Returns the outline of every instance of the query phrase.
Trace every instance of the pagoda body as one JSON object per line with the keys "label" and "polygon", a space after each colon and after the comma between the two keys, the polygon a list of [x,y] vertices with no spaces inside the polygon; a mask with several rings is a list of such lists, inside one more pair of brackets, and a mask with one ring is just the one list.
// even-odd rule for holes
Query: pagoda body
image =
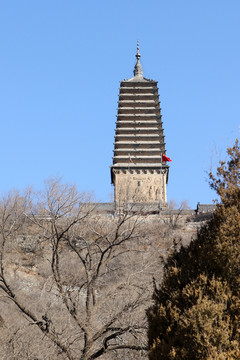
{"label": "pagoda body", "polygon": [[162,118],[158,92],[157,82],[143,77],[143,73],[140,61],[139,46],[136,55],[137,61],[134,71],[134,77],[128,80],[124,80],[120,84],[119,98],[114,147],[113,165],[111,167],[111,178],[114,185],[114,194],[115,204],[120,205],[125,203],[134,204],[152,203],[159,204],[159,208],[167,206],[167,199],[166,186],[168,179],[169,166],[162,159],[162,155],[166,153],[162,122]]}

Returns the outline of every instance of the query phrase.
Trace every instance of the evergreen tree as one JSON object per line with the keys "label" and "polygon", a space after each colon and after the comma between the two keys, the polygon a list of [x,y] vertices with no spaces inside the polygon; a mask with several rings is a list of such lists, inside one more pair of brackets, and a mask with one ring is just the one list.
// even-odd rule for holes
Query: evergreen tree
{"label": "evergreen tree", "polygon": [[149,359],[154,360],[164,359],[185,360],[196,360],[200,359],[213,360],[223,360],[240,359],[240,187],[240,147],[237,139],[234,146],[228,149],[228,160],[219,164],[216,175],[210,174],[210,185],[217,193],[221,199],[211,219],[201,228],[196,239],[192,241],[187,248],[182,247],[179,251],[175,251],[170,255],[165,267],[164,277],[159,289],[156,284],[153,297],[154,304],[147,312],[149,327],[148,333],[149,347]]}

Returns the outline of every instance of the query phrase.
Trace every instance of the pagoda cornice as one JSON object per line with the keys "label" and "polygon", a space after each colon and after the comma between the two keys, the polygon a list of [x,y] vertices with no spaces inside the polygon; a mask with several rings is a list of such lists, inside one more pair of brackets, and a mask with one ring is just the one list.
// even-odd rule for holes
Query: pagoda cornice
{"label": "pagoda cornice", "polygon": [[150,141],[152,142],[142,140],[141,142],[139,141],[133,140],[135,141],[128,140],[130,141],[118,141],[113,143],[116,145],[122,145],[127,144],[132,145],[130,144],[137,145],[154,145],[158,144],[161,145],[165,145],[165,143],[160,141],[161,140],[155,141]]}
{"label": "pagoda cornice", "polygon": [[153,114],[149,113],[151,114],[118,114],[117,117],[129,117],[127,116],[132,117],[153,117],[153,116],[157,117],[161,117],[161,114],[157,114],[151,113]]}
{"label": "pagoda cornice", "polygon": [[112,169],[122,169],[120,168],[127,169],[147,169],[151,170],[152,168],[157,169],[168,169],[169,167],[167,164],[163,163],[164,164],[158,163],[146,163],[142,164],[126,163],[121,163],[123,164],[118,163],[111,166]]}
{"label": "pagoda cornice", "polygon": [[120,88],[122,90],[120,91],[131,90],[136,90],[140,89],[147,90],[154,90],[152,89],[156,90],[158,89],[157,86],[152,86],[149,84],[151,86],[142,86],[138,83],[137,82],[137,86],[130,86],[124,87],[124,86]]}

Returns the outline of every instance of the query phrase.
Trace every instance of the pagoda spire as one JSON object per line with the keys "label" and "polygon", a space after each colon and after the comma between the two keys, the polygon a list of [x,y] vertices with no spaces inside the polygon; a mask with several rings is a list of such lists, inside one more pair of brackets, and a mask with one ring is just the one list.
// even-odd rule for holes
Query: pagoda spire
{"label": "pagoda spire", "polygon": [[134,77],[143,77],[143,72],[142,67],[140,61],[141,53],[140,55],[139,48],[139,39],[137,42],[137,52],[136,56],[137,60],[134,70]]}

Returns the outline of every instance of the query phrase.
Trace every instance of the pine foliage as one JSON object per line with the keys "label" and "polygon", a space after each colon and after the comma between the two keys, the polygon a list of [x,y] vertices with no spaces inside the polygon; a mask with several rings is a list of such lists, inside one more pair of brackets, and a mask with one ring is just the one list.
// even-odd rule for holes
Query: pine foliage
{"label": "pine foliage", "polygon": [[211,219],[201,228],[196,239],[186,248],[181,247],[180,251],[175,251],[170,256],[165,267],[164,279],[159,288],[155,285],[153,298],[154,304],[147,312],[149,327],[148,335],[149,345],[149,360],[183,360],[196,360],[200,359],[213,360],[223,360],[240,359],[240,186],[240,147],[237,139],[234,146],[228,149],[228,160],[220,162],[216,175],[209,173],[210,185],[217,193],[221,199]]}

